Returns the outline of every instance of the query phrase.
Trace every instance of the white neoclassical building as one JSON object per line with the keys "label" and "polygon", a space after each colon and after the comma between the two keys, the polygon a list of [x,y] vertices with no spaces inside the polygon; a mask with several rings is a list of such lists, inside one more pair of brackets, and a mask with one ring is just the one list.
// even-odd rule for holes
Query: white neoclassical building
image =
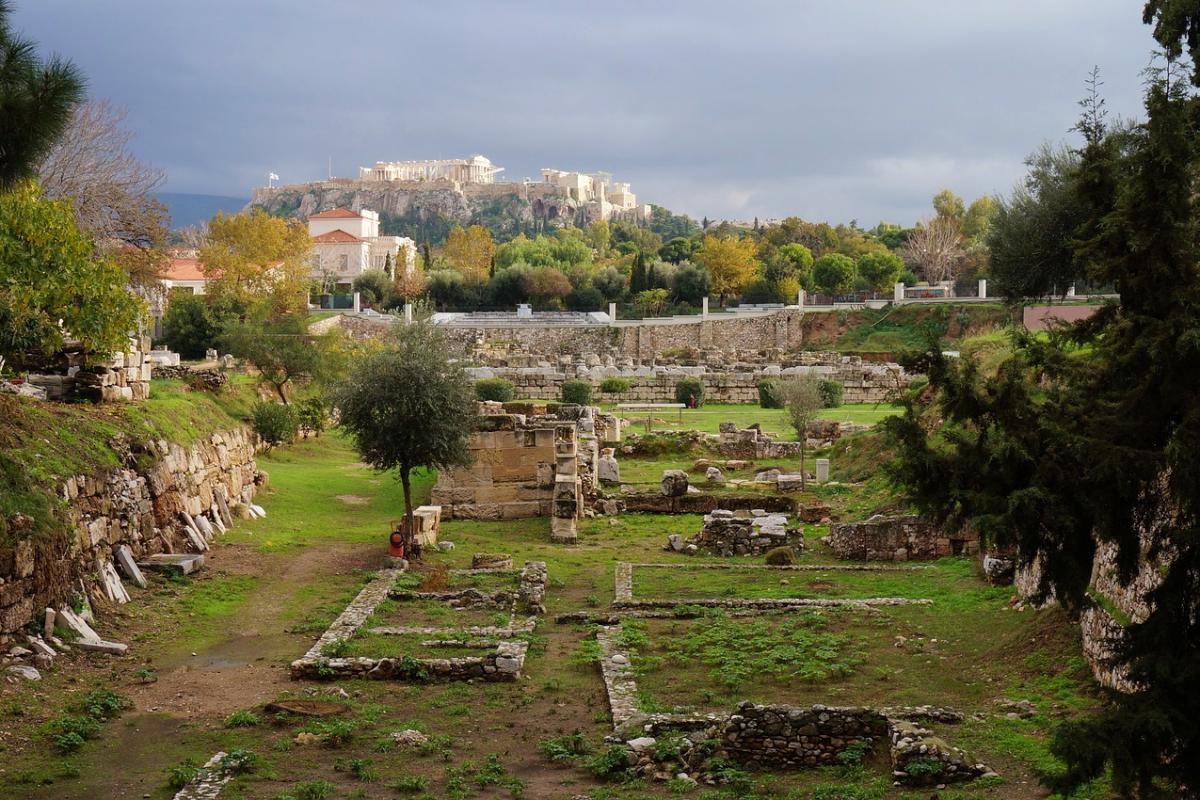
{"label": "white neoclassical building", "polygon": [[359,180],[386,181],[396,180],[405,181],[426,181],[449,180],[464,184],[490,184],[495,182],[497,176],[505,168],[494,165],[486,156],[475,154],[465,159],[425,160],[378,162],[372,167],[359,167]]}
{"label": "white neoclassical building", "polygon": [[365,209],[358,211],[340,208],[313,214],[308,221],[308,229],[313,242],[313,249],[310,257],[312,277],[323,282],[338,293],[348,292],[354,280],[369,270],[389,270],[389,276],[394,278],[398,265],[408,274],[415,269],[416,243],[407,237],[383,236],[379,235],[379,216],[377,212]]}

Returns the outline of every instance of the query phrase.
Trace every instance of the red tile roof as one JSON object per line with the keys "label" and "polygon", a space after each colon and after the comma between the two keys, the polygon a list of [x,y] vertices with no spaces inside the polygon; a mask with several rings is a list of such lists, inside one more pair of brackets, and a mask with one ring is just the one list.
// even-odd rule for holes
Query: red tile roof
{"label": "red tile roof", "polygon": [[338,208],[311,215],[309,219],[357,219],[361,217],[361,214],[344,208]]}
{"label": "red tile roof", "polygon": [[341,243],[364,242],[365,240],[340,229],[335,230],[313,237],[311,241],[319,243]]}
{"label": "red tile roof", "polygon": [[200,268],[199,259],[193,258],[173,257],[161,277],[165,280],[207,280]]}

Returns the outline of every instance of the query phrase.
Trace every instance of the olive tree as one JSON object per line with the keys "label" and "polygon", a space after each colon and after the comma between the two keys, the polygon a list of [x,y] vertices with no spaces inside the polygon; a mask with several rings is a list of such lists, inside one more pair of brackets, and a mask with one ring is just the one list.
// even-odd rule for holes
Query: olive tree
{"label": "olive tree", "polygon": [[790,421],[796,432],[800,445],[800,458],[801,488],[806,488],[805,455],[807,444],[807,428],[825,406],[818,377],[807,375],[789,380],[781,384],[780,391]]}
{"label": "olive tree", "polygon": [[340,424],[350,434],[363,461],[380,471],[395,470],[403,488],[405,506],[404,553],[419,556],[413,537],[414,527],[411,476],[415,468],[446,469],[471,463],[468,439],[476,424],[475,386],[458,362],[443,334],[427,322],[400,327],[392,340],[383,347],[362,356],[333,393]]}

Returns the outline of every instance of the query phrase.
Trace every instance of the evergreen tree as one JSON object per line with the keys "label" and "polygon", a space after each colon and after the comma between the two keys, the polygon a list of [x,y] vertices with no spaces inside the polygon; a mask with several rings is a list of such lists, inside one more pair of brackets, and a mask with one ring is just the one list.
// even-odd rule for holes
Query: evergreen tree
{"label": "evergreen tree", "polygon": [[[1145,124],[1109,131],[1094,93],[1083,104],[1078,178],[1071,201],[1085,210],[1065,256],[1088,265],[1088,278],[1115,286],[1120,297],[1086,320],[1050,334],[1047,340],[1017,335],[1014,356],[987,378],[971,360],[946,359],[936,347],[922,357],[934,392],[932,401],[910,400],[906,414],[886,424],[899,453],[891,468],[921,508],[952,525],[971,524],[987,542],[1015,548],[1022,562],[1042,564],[1042,594],[1050,592],[1073,613],[1093,603],[1088,593],[1097,542],[1116,545],[1120,581],[1131,582],[1148,549],[1163,565],[1147,598],[1152,609],[1147,619],[1124,626],[1114,661],[1141,690],[1129,694],[1112,692],[1102,711],[1058,726],[1051,748],[1066,764],[1064,771],[1044,777],[1052,788],[1068,792],[1110,770],[1115,789],[1125,797],[1192,797],[1200,790],[1200,563],[1200,212],[1193,187],[1200,161],[1199,103],[1176,60],[1200,19],[1191,2],[1151,0],[1145,12],[1169,58],[1165,67],[1149,75]],[[941,423],[935,434],[926,433],[934,419]]]}
{"label": "evergreen tree", "polygon": [[635,256],[632,268],[630,283],[630,294],[635,295],[647,289],[647,277],[644,253],[639,250]]}
{"label": "evergreen tree", "polygon": [[6,0],[0,0],[0,190],[8,188],[18,181],[33,176],[43,158],[49,153],[69,123],[75,105],[84,99],[84,83],[81,73],[74,65],[57,57],[44,61],[37,57],[34,43],[17,35],[10,27],[11,4]]}

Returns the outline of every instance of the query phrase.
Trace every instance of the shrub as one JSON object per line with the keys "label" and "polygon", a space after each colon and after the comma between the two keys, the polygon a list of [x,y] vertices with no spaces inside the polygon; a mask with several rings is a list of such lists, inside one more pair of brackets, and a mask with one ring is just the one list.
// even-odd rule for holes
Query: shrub
{"label": "shrub", "polygon": [[758,390],[760,407],[767,409],[783,409],[785,405],[780,379],[770,378],[759,382],[757,386]]}
{"label": "shrub", "polygon": [[98,721],[106,721],[119,716],[122,711],[131,705],[129,700],[118,693],[108,690],[96,689],[90,691],[79,701],[72,706],[73,710],[80,712]]}
{"label": "shrub", "polygon": [[843,390],[843,385],[835,380],[822,379],[818,385],[818,391],[821,397],[822,405],[826,408],[832,408],[842,406]]}
{"label": "shrub", "polygon": [[177,791],[182,789],[194,780],[200,773],[200,768],[190,759],[184,761],[182,764],[168,768],[164,770],[167,776],[167,784],[170,789]]}
{"label": "shrub", "polygon": [[619,745],[612,745],[597,754],[587,761],[586,767],[592,774],[601,779],[606,779],[624,774],[629,766],[627,759],[627,752],[625,748]]}
{"label": "shrub", "polygon": [[690,405],[689,400],[694,397],[696,407],[702,406],[704,401],[704,386],[701,380],[697,378],[684,378],[677,383],[675,389],[675,394],[676,402]]}
{"label": "shrub", "polygon": [[600,386],[600,390],[605,393],[614,394],[620,394],[629,391],[631,387],[631,383],[627,378],[615,377],[604,378]]}
{"label": "shrub", "polygon": [[503,378],[487,378],[476,381],[475,390],[477,399],[482,401],[509,402],[515,398],[515,388],[511,382]]}
{"label": "shrub", "polygon": [[791,546],[782,546],[771,549],[767,552],[765,558],[765,564],[773,566],[788,566],[797,564],[797,559],[794,551]]}
{"label": "shrub", "polygon": [[308,431],[318,436],[325,430],[328,417],[328,411],[324,400],[319,397],[311,397],[297,403],[296,412],[298,424]]}
{"label": "shrub", "polygon": [[252,410],[252,425],[254,430],[263,441],[269,446],[290,442],[295,439],[298,427],[297,417],[293,409],[289,406],[276,403],[259,401],[255,405]]}
{"label": "shrub", "polygon": [[65,754],[75,752],[81,749],[86,740],[94,738],[100,731],[100,724],[92,716],[65,716],[51,720],[46,727],[48,736],[60,753]]}
{"label": "shrub", "polygon": [[191,295],[182,295],[172,299],[163,320],[163,332],[160,341],[186,359],[199,359],[204,357],[207,348],[216,346],[216,342],[221,332],[221,322],[216,319],[204,297]]}
{"label": "shrub", "polygon": [[579,379],[571,379],[563,382],[561,389],[561,398],[563,403],[581,405],[588,405],[591,401],[592,387],[590,381]]}

